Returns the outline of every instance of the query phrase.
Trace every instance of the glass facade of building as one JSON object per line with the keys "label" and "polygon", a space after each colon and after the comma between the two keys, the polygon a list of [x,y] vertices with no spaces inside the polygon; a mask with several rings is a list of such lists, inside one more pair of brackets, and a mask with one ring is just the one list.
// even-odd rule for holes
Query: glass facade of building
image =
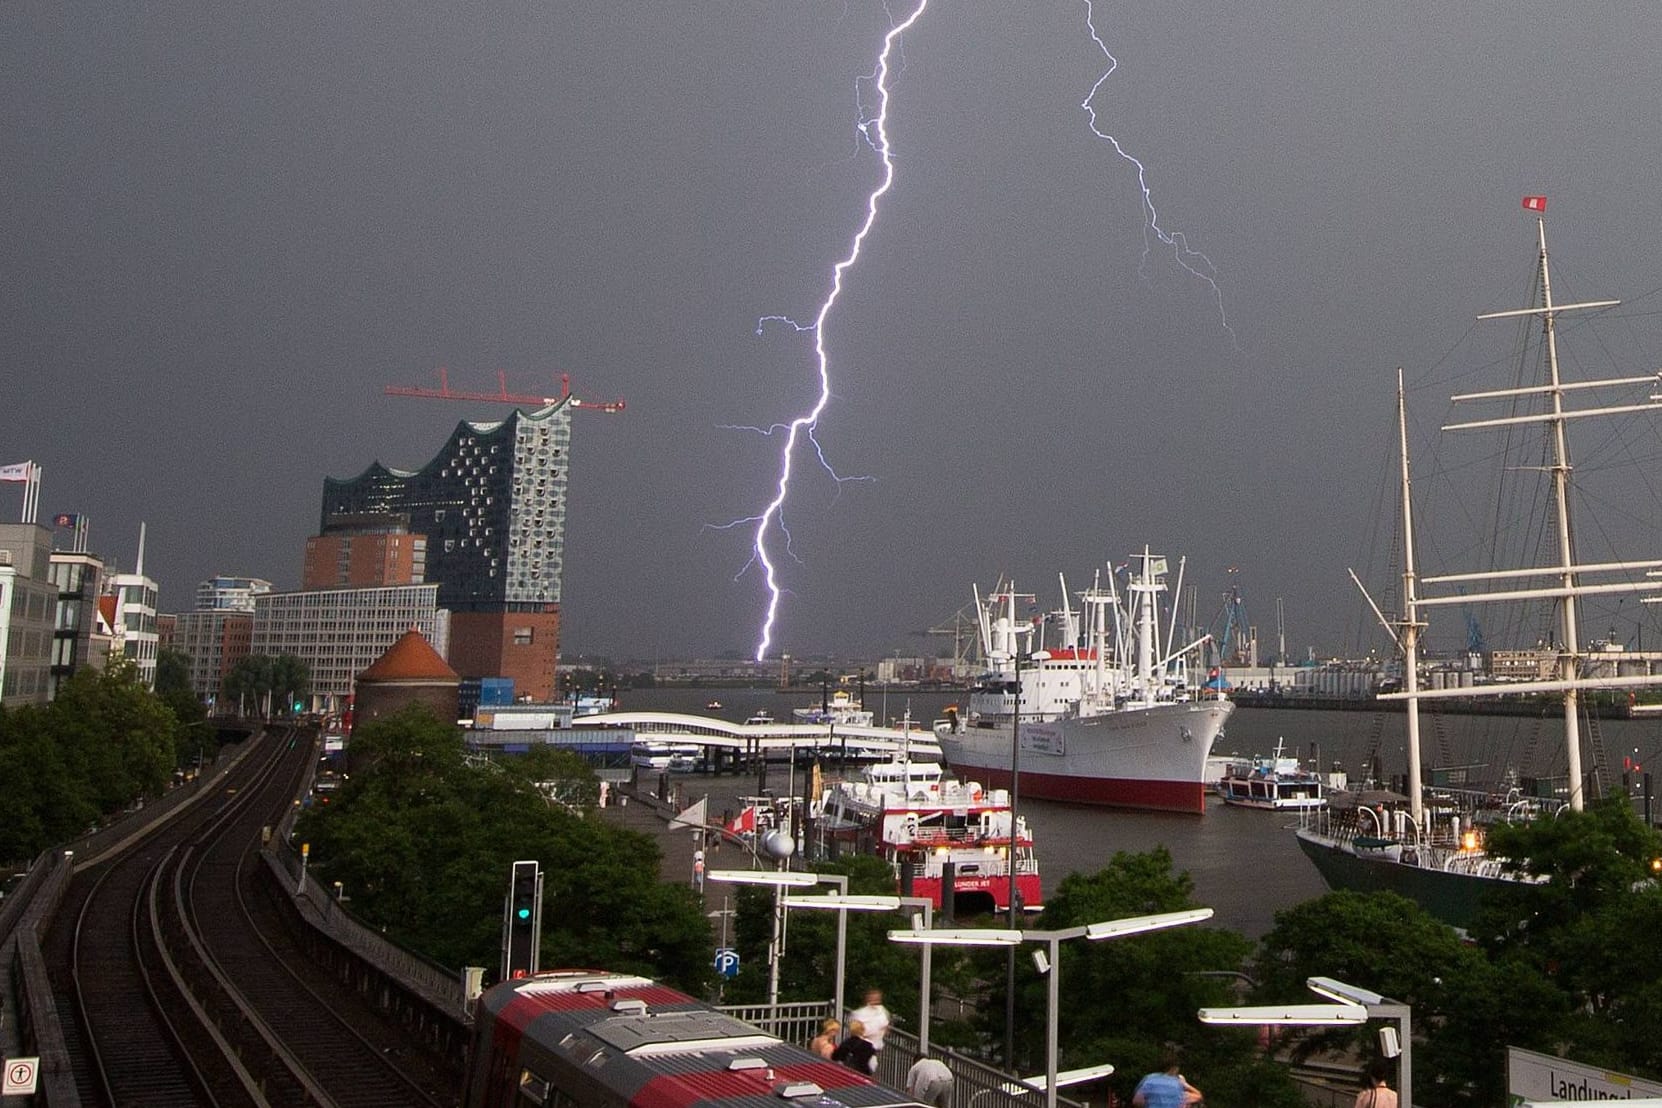
{"label": "glass facade of building", "polygon": [[459,611],[539,610],[560,601],[570,437],[570,403],[565,401],[533,413],[518,410],[500,423],[461,423],[435,458],[417,472],[393,470],[377,462],[355,479],[325,479],[321,527],[342,516],[384,512],[408,517],[410,531],[426,537],[425,580],[439,584],[439,605]]}

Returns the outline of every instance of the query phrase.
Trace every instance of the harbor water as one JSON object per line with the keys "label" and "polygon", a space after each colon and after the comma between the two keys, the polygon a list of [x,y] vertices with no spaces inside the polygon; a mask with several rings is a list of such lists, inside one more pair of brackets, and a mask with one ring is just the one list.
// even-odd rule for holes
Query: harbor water
{"label": "harbor water", "polygon": [[[1192,876],[1197,902],[1215,909],[1217,923],[1257,939],[1274,925],[1275,913],[1326,891],[1324,884],[1293,838],[1297,814],[1233,807],[1211,798],[1204,816],[1120,811],[1034,800],[1019,803],[1034,832],[1046,893],[1071,872],[1096,873],[1119,851],[1142,852],[1164,845],[1177,869]],[[1213,750],[1217,754],[1266,755],[1284,738],[1287,751],[1326,771],[1337,764],[1356,780],[1374,764],[1385,779],[1406,774],[1406,718],[1399,712],[1239,708]],[[1426,772],[1462,769],[1475,780],[1499,779],[1506,773],[1547,778],[1563,773],[1563,722],[1548,714],[1514,717],[1443,715],[1421,717]],[[738,723],[763,709],[783,722],[794,708],[818,705],[820,696],[802,690],[675,688],[629,691],[622,699],[622,708],[708,714]],[[1662,768],[1662,721],[1604,721],[1591,728],[1602,751],[1602,790],[1621,789],[1624,767],[1643,767],[1629,775],[1637,806],[1644,768]],[[963,693],[868,688],[864,703],[880,720],[897,721],[907,711],[926,727]],[[686,795],[710,794],[713,814],[755,785],[730,777],[684,781]],[[777,770],[769,782],[778,791],[786,786]]]}

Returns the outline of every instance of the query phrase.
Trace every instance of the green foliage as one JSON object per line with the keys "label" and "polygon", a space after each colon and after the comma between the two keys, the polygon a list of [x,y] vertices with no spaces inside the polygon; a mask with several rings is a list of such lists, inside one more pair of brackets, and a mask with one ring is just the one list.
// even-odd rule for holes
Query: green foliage
{"label": "green foliage", "polygon": [[154,692],[172,710],[178,725],[177,761],[181,764],[209,756],[217,741],[215,733],[207,723],[206,710],[191,686],[189,656],[174,650],[161,650],[158,655]]}
{"label": "green foliage", "polygon": [[[847,922],[847,994],[842,1000],[843,1011],[859,1005],[866,989],[879,988],[899,1026],[916,1032],[920,1001],[918,950],[888,942],[887,931],[910,925],[902,912],[849,912]],[[785,952],[780,965],[780,997],[782,1001],[826,1000],[835,992],[837,912],[793,909],[788,913]],[[773,895],[770,889],[735,886],[732,895],[737,907],[733,946],[741,955],[741,975],[725,987],[725,997],[734,1003],[757,1003],[766,1001],[768,976],[767,950],[771,936]],[[814,867],[817,872],[848,876],[850,895],[895,895],[894,875],[887,864],[876,857],[851,855]],[[832,892],[831,886],[822,886],[817,893]],[[723,886],[710,886],[719,897]]]}
{"label": "green foliage", "polygon": [[[1117,1067],[1111,1085],[1126,1103],[1142,1074],[1157,1070],[1162,1050],[1175,1045],[1183,1059],[1184,1073],[1216,1103],[1298,1104],[1297,1094],[1283,1070],[1258,1059],[1252,1040],[1214,1034],[1194,1018],[1199,1007],[1230,1003],[1235,974],[1253,948],[1244,937],[1223,929],[1192,925],[1104,941],[1068,940],[1058,948],[1061,1023],[1060,1066],[1065,1069],[1111,1059]],[[1189,874],[1173,872],[1171,855],[1162,847],[1142,854],[1117,853],[1107,867],[1092,875],[1072,874],[1049,896],[1039,924],[1043,930],[1061,930],[1091,923],[1196,908]],[[1017,959],[1017,1068],[1023,1072],[1042,1072],[1049,983],[1025,956]],[[1003,1023],[1002,988],[990,1014]]]}
{"label": "green foliage", "polygon": [[49,705],[0,712],[0,859],[17,861],[77,835],[102,817],[120,810],[140,797],[158,795],[170,781],[181,740],[181,728],[169,707],[142,683],[135,663],[116,656],[103,671],[83,670],[65,683]]}
{"label": "green foliage", "polygon": [[352,735],[350,778],[333,805],[304,814],[296,838],[312,843],[311,863],[324,881],[341,881],[355,913],[386,930],[388,936],[447,965],[481,964],[494,971],[499,961],[503,901],[514,860],[537,859],[545,874],[542,963],[547,968],[581,966],[648,974],[701,993],[710,972],[710,931],[692,890],[658,881],[660,854],[651,838],[604,824],[589,807],[571,808],[548,799],[549,785],[567,802],[596,794],[594,775],[580,760],[542,756],[475,767],[466,763],[457,731],[418,705],[393,716],[366,724]]}
{"label": "green foliage", "polygon": [[293,715],[294,700],[303,700],[310,695],[310,671],[306,663],[294,655],[249,655],[237,660],[222,682],[222,695],[231,703],[237,703],[243,712],[251,715],[264,713],[268,703],[273,716]]}
{"label": "green foliage", "polygon": [[[1259,1001],[1314,1002],[1305,982],[1309,976],[1327,976],[1369,989],[1411,1006],[1417,1031],[1415,1101],[1429,1106],[1502,1103],[1505,1098],[1505,1046],[1510,1045],[1549,1051],[1565,1008],[1542,977],[1517,966],[1496,965],[1412,902],[1393,893],[1336,892],[1277,914],[1275,928],[1263,939],[1256,967],[1262,986]],[[1303,1035],[1294,1050],[1296,1056],[1349,1046],[1366,1057],[1372,1054],[1376,1023],[1359,1028]]]}

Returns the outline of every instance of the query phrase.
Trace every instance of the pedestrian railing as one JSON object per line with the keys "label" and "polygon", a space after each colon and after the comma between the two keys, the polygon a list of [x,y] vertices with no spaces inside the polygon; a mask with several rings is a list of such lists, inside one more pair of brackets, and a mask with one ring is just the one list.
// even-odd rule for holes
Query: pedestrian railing
{"label": "pedestrian railing", "polygon": [[[942,1060],[955,1077],[947,1108],[1043,1108],[1043,1094],[1023,1086],[1019,1078],[957,1051],[932,1048],[930,1054]],[[721,1006],[720,1010],[797,1045],[805,1045],[817,1034],[825,1018],[842,1018],[829,1002],[795,1002],[771,1006],[766,1004]],[[876,1079],[889,1087],[903,1090],[909,1069],[922,1057],[917,1036],[890,1026],[885,1035],[883,1049],[878,1053]],[[1084,1108],[1079,1102],[1058,1096],[1059,1108]]]}

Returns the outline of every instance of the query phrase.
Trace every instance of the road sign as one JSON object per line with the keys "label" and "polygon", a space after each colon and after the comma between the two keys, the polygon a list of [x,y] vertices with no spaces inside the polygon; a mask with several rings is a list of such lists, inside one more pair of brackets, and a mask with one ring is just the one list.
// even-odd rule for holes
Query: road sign
{"label": "road sign", "polygon": [[740,963],[740,958],[737,951],[729,948],[723,948],[716,951],[713,964],[715,970],[719,976],[729,979],[736,977],[739,971]]}
{"label": "road sign", "polygon": [[0,1080],[0,1095],[32,1095],[36,1093],[36,1088],[39,1057],[18,1057],[5,1060],[3,1080]]}

